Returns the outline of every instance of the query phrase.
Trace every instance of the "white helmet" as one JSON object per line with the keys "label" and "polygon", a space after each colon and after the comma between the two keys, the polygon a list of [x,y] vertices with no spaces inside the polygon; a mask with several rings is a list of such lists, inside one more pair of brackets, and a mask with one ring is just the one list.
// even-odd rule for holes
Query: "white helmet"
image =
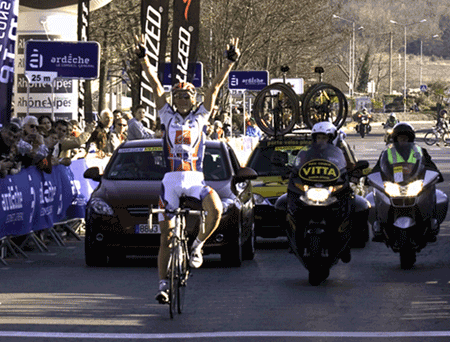
{"label": "white helmet", "polygon": [[337,132],[336,128],[332,123],[327,121],[323,121],[315,124],[312,129],[312,135],[319,134],[319,133],[328,135],[330,138],[330,142],[336,138],[336,132]]}

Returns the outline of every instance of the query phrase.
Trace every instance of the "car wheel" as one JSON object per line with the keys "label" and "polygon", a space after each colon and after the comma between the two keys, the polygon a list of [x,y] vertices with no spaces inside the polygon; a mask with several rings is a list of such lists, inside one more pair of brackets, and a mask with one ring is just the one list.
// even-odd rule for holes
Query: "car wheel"
{"label": "car wheel", "polygon": [[93,267],[97,267],[106,266],[108,260],[107,255],[103,248],[96,247],[94,241],[94,237],[92,233],[86,231],[85,240],[85,261],[87,266]]}
{"label": "car wheel", "polygon": [[248,260],[253,260],[256,252],[256,241],[255,224],[253,219],[252,218],[251,230],[250,235],[247,240],[244,244],[242,248],[243,259]]}
{"label": "car wheel", "polygon": [[226,246],[226,250],[221,253],[221,261],[224,266],[231,267],[240,267],[242,263],[243,256],[242,255],[242,243],[241,245],[242,237],[242,229],[240,220],[239,219],[238,228],[238,236],[236,240],[231,242]]}

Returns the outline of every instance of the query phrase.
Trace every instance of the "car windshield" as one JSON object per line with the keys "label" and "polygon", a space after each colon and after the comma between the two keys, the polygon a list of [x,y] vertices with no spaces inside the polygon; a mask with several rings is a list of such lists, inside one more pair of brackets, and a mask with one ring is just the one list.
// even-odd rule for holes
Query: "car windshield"
{"label": "car windshield", "polygon": [[384,179],[399,183],[408,182],[418,177],[424,170],[423,159],[420,147],[419,147],[413,143],[406,142],[402,143],[394,143],[384,151],[381,157],[380,164]]}
{"label": "car windshield", "polygon": [[251,159],[248,166],[256,171],[259,176],[284,176],[289,169],[289,166],[293,165],[295,159],[299,151],[307,149],[309,146],[271,146],[269,147],[257,149]]}
{"label": "car windshield", "polygon": [[[163,154],[163,148],[158,145],[153,147],[121,148],[116,155],[107,171],[106,178],[112,180],[162,180],[167,170],[167,166]],[[206,148],[204,160],[204,168],[205,180],[224,180],[229,178],[229,169],[226,165],[222,150],[218,148]]]}

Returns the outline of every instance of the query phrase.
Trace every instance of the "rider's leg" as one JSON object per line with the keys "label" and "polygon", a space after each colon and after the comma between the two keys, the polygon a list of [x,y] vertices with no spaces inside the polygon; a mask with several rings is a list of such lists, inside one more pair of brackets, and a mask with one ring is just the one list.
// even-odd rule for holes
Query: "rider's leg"
{"label": "rider's leg", "polygon": [[205,231],[199,230],[198,236],[192,244],[191,261],[190,263],[192,267],[196,268],[200,267],[203,261],[201,249],[202,249],[204,243],[212,234],[217,228],[220,222],[222,214],[222,203],[217,193],[212,189],[208,187],[208,191],[207,195],[203,198],[202,202],[202,206],[206,213],[205,226]]}
{"label": "rider's leg", "polygon": [[159,280],[163,280],[167,279],[167,267],[169,259],[170,253],[169,242],[170,244],[171,231],[174,227],[174,223],[173,220],[167,221],[160,221],[159,223],[161,232],[160,241],[160,245],[158,255],[158,264]]}

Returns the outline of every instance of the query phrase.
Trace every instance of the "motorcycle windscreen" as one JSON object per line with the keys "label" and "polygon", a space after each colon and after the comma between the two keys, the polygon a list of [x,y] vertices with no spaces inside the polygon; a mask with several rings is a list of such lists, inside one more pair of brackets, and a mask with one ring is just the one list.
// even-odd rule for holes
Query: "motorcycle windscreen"
{"label": "motorcycle windscreen", "polygon": [[302,181],[306,183],[322,183],[339,182],[339,180],[346,172],[346,166],[347,164],[343,152],[337,147],[331,144],[326,144],[322,145],[317,143],[313,143],[308,150],[299,152],[294,162],[294,172],[297,172]]}
{"label": "motorcycle windscreen", "polygon": [[423,163],[423,157],[420,148],[416,144],[407,142],[401,143],[397,142],[388,146],[388,148],[383,152],[380,163],[383,179],[386,181],[402,184],[408,183],[418,178],[425,170]]}

